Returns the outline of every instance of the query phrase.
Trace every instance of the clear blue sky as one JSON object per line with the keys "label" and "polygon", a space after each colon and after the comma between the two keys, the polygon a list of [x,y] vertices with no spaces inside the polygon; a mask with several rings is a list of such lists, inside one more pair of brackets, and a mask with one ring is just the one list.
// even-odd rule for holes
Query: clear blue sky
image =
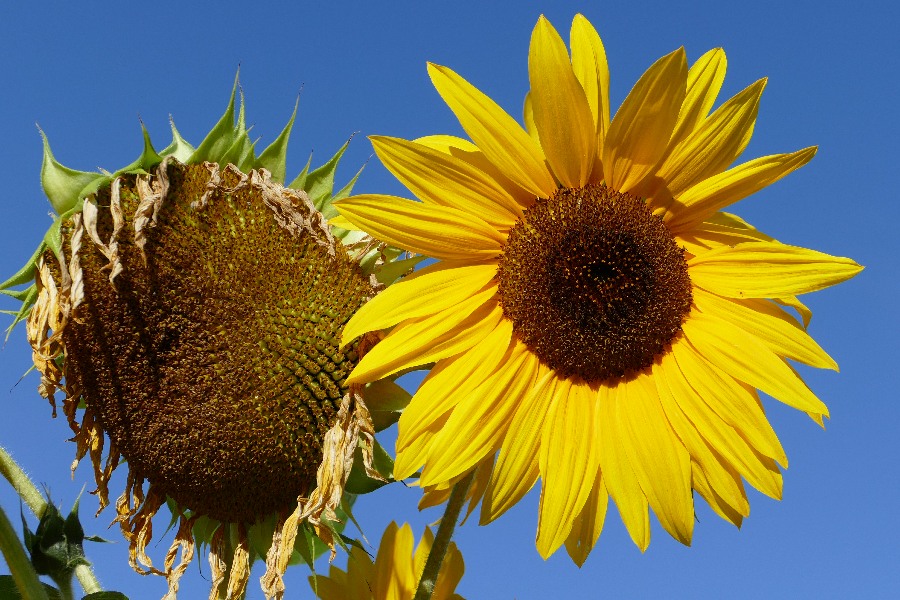
{"label": "clear blue sky", "polygon": [[[723,46],[729,58],[723,100],[762,76],[770,77],[746,159],[819,144],[819,154],[807,167],[736,207],[735,211],[779,240],[853,258],[868,268],[851,282],[805,298],[816,313],[810,331],[841,365],[841,374],[802,369],[805,379],[832,410],[825,432],[803,415],[766,398],[766,408],[790,459],[781,503],[751,491],[751,513],[740,532],[718,518],[699,500],[693,548],[683,548],[654,523],[652,546],[643,556],[631,543],[617,515],[611,512],[597,548],[579,571],[562,551],[543,562],[534,548],[537,490],[488,528],[468,522],[456,535],[468,568],[458,591],[468,598],[620,597],[625,598],[890,597],[900,591],[900,519],[896,516],[900,495],[896,350],[898,277],[897,204],[898,77],[897,12],[886,2],[690,2],[361,2],[199,3],[161,1],[139,7],[132,3],[6,3],[0,23],[0,169],[0,279],[15,271],[29,255],[50,222],[39,182],[41,147],[35,121],[46,131],[58,160],[76,169],[114,169],[132,161],[140,151],[139,116],[162,148],[167,143],[170,112],[186,139],[196,143],[221,114],[239,63],[251,122],[263,148],[281,129],[302,86],[299,118],[288,160],[289,175],[300,170],[311,150],[319,163],[356,132],[339,177],[345,180],[368,160],[357,190],[407,195],[372,155],[366,134],[409,137],[462,131],[427,80],[425,60],[449,65],[518,117],[527,85],[527,51],[531,30],[542,11],[565,37],[574,14],[582,11],[600,31],[610,60],[612,105],[617,106],[646,67],[659,57],[684,44],[691,62],[711,47]],[[67,510],[83,485],[94,485],[88,463],[68,477],[74,450],[64,418],[51,420],[49,407],[36,393],[37,375],[18,380],[31,362],[21,327],[0,352],[0,440]],[[117,541],[87,548],[103,583],[138,600],[162,597],[164,580],[135,575],[126,564],[127,548],[117,529],[107,530],[113,510],[94,520],[95,498],[85,497],[81,512],[88,531]],[[396,485],[360,500],[357,515],[373,543],[391,519],[411,521],[418,532],[440,512],[416,512],[419,491]],[[182,598],[207,597],[209,571],[205,560],[188,568]],[[310,597],[302,568],[289,574],[289,597]],[[20,507],[17,499],[0,480],[0,504],[14,519]],[[170,538],[149,550],[161,561]],[[256,573],[248,597],[259,597]],[[121,490],[123,469],[110,489]]]}

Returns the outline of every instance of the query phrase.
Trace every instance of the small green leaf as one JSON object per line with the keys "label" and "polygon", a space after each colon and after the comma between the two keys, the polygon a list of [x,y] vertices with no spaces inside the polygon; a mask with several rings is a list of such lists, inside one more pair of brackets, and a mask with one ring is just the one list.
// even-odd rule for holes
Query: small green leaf
{"label": "small green leaf", "polygon": [[261,153],[256,162],[256,167],[266,168],[271,174],[273,180],[279,183],[284,183],[286,176],[286,157],[288,144],[292,129],[295,122],[299,104],[299,97],[298,97],[292,114],[287,124],[277,138]]}
{"label": "small green leaf", "polygon": [[[27,319],[32,307],[36,301],[38,294],[36,285],[33,285],[28,288],[29,292],[23,301],[19,311],[15,312],[13,322],[7,329],[6,339],[8,340],[9,336],[17,324]],[[6,312],[13,312],[11,311],[3,311]]]}
{"label": "small green leaf", "polygon": [[129,600],[127,596],[121,592],[111,591],[102,591],[98,592],[95,592],[82,597],[82,600]]}
{"label": "small green leaf", "polygon": [[180,134],[175,125],[174,120],[170,114],[169,120],[172,133],[172,142],[163,150],[159,154],[163,157],[170,156],[183,163],[187,162],[191,156],[195,152],[195,148],[188,143]]}
{"label": "small green leaf", "polygon": [[125,167],[117,170],[112,176],[113,179],[118,176],[127,173],[148,172],[162,161],[162,157],[155,150],[153,146],[148,132],[142,121],[141,126],[144,144],[143,150],[140,156],[133,162]]}
{"label": "small green leaf", "polygon": [[205,161],[218,162],[216,158],[224,155],[234,142],[235,99],[239,85],[239,70],[235,77],[233,88],[226,111],[189,158],[187,162],[193,164],[198,164]]}
{"label": "small green leaf", "polygon": [[314,205],[327,219],[337,214],[329,215],[322,210],[326,203],[331,199],[334,183],[335,172],[340,159],[349,145],[349,139],[325,164],[310,172],[304,171],[289,187],[296,189],[302,189],[306,191]]}
{"label": "small green leaf", "polygon": [[0,283],[0,290],[4,290],[16,286],[21,285],[34,280],[35,276],[35,270],[38,260],[46,248],[45,244],[42,242],[38,247],[31,257],[18,272],[2,283]]}
{"label": "small green leaf", "polygon": [[41,183],[44,191],[55,211],[59,214],[67,213],[85,195],[85,190],[92,188],[91,193],[99,187],[98,182],[107,178],[101,173],[93,173],[73,170],[61,165],[55,158],[51,150],[47,137],[39,127],[40,134],[43,140],[43,155],[41,171]]}
{"label": "small green leaf", "polygon": [[373,448],[373,468],[385,479],[382,481],[366,476],[361,449],[357,448],[354,457],[354,462],[345,485],[345,490],[350,493],[359,495],[372,492],[394,481],[392,473],[394,461],[379,443],[375,440]]}
{"label": "small green leaf", "polygon": [[405,259],[392,261],[384,264],[375,272],[375,276],[378,281],[386,285],[390,285],[401,277],[412,272],[415,266],[427,257],[421,255]]}

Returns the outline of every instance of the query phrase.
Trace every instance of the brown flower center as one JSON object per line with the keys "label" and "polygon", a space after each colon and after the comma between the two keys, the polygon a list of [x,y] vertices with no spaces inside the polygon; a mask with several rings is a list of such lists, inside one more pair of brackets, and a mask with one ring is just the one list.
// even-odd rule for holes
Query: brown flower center
{"label": "brown flower center", "polygon": [[[269,514],[296,506],[296,499],[314,489],[325,434],[333,424],[348,375],[358,360],[355,346],[339,351],[340,332],[348,319],[374,292],[369,280],[336,241],[329,245],[291,224],[290,207],[273,208],[258,188],[242,184],[238,173],[222,170],[220,184],[214,186],[206,165],[168,167],[169,185],[153,226],[147,224],[144,250],[139,249],[132,222],[140,200],[134,176],[122,178],[120,198],[125,225],[117,235],[122,269],[111,285],[108,259],[89,241],[78,253],[83,271],[85,299],[63,331],[67,378],[73,380],[119,452],[128,460],[132,474],[145,480],[186,508],[225,522],[252,523]],[[110,214],[110,192],[98,193],[98,234],[105,241],[113,235],[114,224]]]}
{"label": "brown flower center", "polygon": [[498,269],[499,292],[504,315],[513,322],[515,332],[543,362],[567,378],[577,376],[588,382],[599,382],[647,368],[677,335],[692,303],[691,285],[683,252],[661,219],[651,214],[644,201],[597,184],[577,189],[561,189],[548,199],[539,199],[510,232]]}

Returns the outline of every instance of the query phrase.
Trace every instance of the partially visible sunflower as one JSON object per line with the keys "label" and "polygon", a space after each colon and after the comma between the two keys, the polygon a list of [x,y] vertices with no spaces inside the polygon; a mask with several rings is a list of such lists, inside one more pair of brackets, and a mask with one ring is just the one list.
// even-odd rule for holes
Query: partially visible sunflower
{"label": "partially visible sunflower", "polygon": [[[763,411],[759,391],[807,413],[820,424],[828,412],[787,360],[837,370],[836,364],[805,331],[811,313],[796,297],[849,279],[862,269],[854,261],[778,242],[722,209],[768,186],[811,160],[816,148],[758,158],[731,168],[750,140],[765,79],[752,84],[710,113],[725,74],[725,52],[712,49],[689,68],[682,48],[651,65],[610,120],[609,73],[603,44],[589,21],[578,14],[571,28],[571,57],[556,30],[541,16],[532,35],[528,62],[531,88],[525,100],[525,130],[493,101],[447,67],[428,64],[430,78],[473,142],[445,135],[415,140],[372,137],[377,156],[422,202],[381,195],[357,195],[337,203],[339,219],[390,243],[438,259],[363,307],[343,329],[344,344],[373,329],[394,328],[354,369],[350,382],[372,381],[412,367],[436,363],[400,419],[395,478],[407,478],[420,468],[427,504],[442,499],[456,480],[477,467],[474,501],[482,495],[481,523],[493,521],[542,480],[536,548],[546,558],[564,544],[574,561],[582,565],[600,534],[611,495],[634,542],[643,550],[650,543],[649,507],[669,533],[686,545],[692,540],[695,490],[719,515],[737,525],[750,513],[742,478],[766,495],[780,499],[786,456]],[[802,325],[785,308],[798,310]]]}
{"label": "partially visible sunflower", "polygon": [[[358,546],[351,547],[346,572],[331,564],[328,576],[320,575],[310,577],[310,583],[319,598],[323,600],[413,600],[419,581],[435,537],[428,527],[413,552],[414,539],[412,530],[408,523],[399,528],[395,522],[391,522],[383,534],[374,563],[368,554]],[[463,576],[464,564],[462,555],[455,544],[451,542],[437,578],[432,595],[432,600],[463,600],[454,590]]]}
{"label": "partially visible sunflower", "polygon": [[[362,234],[328,226],[326,219],[336,214],[331,202],[349,194],[356,177],[340,191],[333,191],[335,169],[346,145],[320,169],[306,169],[285,186],[286,150],[296,111],[279,137],[258,156],[245,124],[243,100],[236,115],[237,80],[226,112],[197,148],[190,146],[172,126],[173,144],[157,153],[145,130],[143,153],[136,162],[111,174],[69,170],[54,159],[45,137],[42,186],[58,215],[30,262],[0,288],[22,302],[13,325],[25,319],[35,365],[42,375],[39,391],[54,405],[54,391],[64,391],[63,408],[77,444],[75,464],[88,453],[94,470],[101,510],[108,502],[108,481],[122,458],[128,463],[127,487],[116,503],[117,520],[130,546],[130,562],[137,572],[166,575],[171,599],[198,543],[208,543],[213,597],[242,598],[253,559],[264,558],[268,567],[261,586],[268,597],[283,595],[282,575],[291,561],[314,559],[308,550],[317,537],[333,550],[340,518],[348,508],[344,493],[355,455],[361,454],[361,472],[373,477],[374,427],[369,408],[386,424],[379,402],[395,406],[407,394],[390,382],[365,389],[346,380],[371,339],[338,349],[342,328],[356,310],[412,264],[396,259],[400,253]],[[144,552],[152,538],[152,517],[167,503],[178,531],[160,569]]]}

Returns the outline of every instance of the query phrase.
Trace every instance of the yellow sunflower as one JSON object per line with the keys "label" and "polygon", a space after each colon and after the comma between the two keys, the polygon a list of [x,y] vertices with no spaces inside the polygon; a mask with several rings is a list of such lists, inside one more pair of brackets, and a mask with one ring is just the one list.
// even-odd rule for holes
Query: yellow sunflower
{"label": "yellow sunflower", "polygon": [[[669,534],[688,545],[694,522],[693,489],[720,515],[737,525],[750,512],[742,479],[770,497],[780,498],[786,456],[762,409],[759,391],[809,414],[821,424],[828,412],[787,360],[837,370],[836,364],[805,331],[810,312],[796,297],[846,280],[862,270],[854,261],[778,242],[722,209],[773,183],[808,162],[816,148],[758,158],[730,168],[750,140],[765,79],[751,85],[710,113],[725,74],[725,52],[714,48],[688,68],[683,48],[661,58],[643,75],[610,120],[609,75],[603,43],[589,21],[578,14],[571,27],[571,57],[557,31],[541,16],[532,34],[529,56],[530,91],[525,100],[525,129],[485,95],[447,67],[428,65],[432,81],[473,142],[445,135],[411,141],[377,136],[372,140],[379,158],[422,202],[381,195],[357,195],[336,204],[343,219],[385,241],[438,260],[361,308],[342,331],[344,344],[372,328],[394,328],[352,371],[349,382],[371,381],[433,362],[434,366],[399,421],[395,478],[407,478],[422,467],[420,484],[439,496],[469,471],[479,469],[482,524],[496,519],[542,479],[536,548],[546,558],[564,543],[572,559],[582,565],[601,532],[610,495],[636,545],[645,550],[650,540],[649,507]],[[804,319],[802,325],[786,308],[795,309]]]}
{"label": "yellow sunflower", "polygon": [[[323,600],[344,600],[350,598],[357,600],[412,600],[434,540],[431,530],[427,529],[413,552],[414,536],[408,523],[399,528],[395,522],[391,522],[384,532],[374,563],[366,552],[356,545],[351,549],[346,572],[332,565],[328,576],[320,575],[308,578],[317,596]],[[462,555],[452,541],[449,546],[431,596],[432,600],[463,600],[454,590],[463,576],[464,564]]]}

